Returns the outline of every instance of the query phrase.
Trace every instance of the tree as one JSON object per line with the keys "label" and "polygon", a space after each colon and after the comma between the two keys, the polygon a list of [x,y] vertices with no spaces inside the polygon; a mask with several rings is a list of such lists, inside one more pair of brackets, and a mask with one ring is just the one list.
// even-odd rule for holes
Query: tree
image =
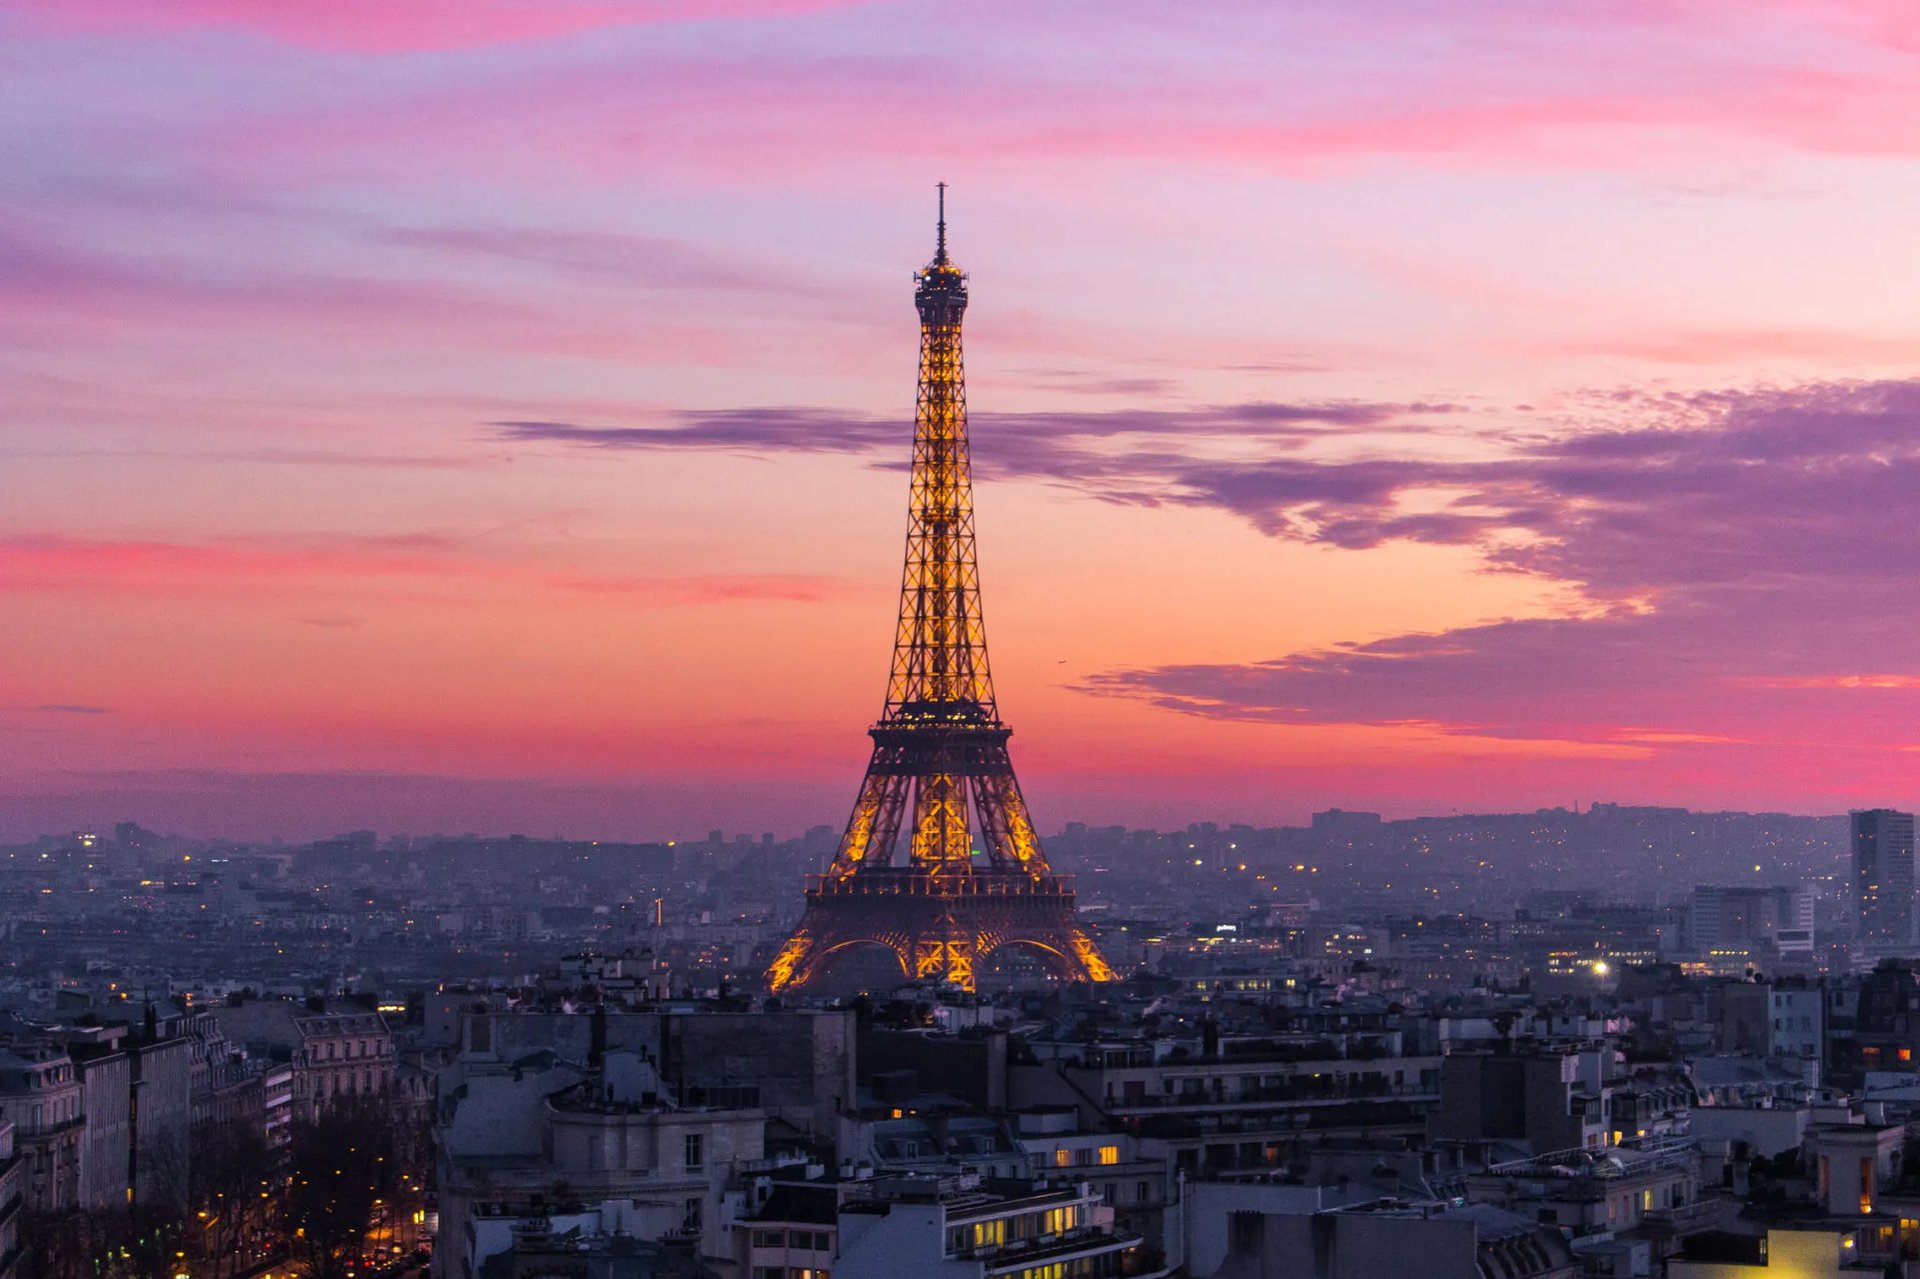
{"label": "tree", "polygon": [[313,1279],[342,1279],[364,1250],[378,1207],[390,1203],[397,1185],[396,1130],[388,1110],[372,1096],[339,1098],[312,1122],[301,1125],[292,1133],[285,1228],[292,1232],[291,1246]]}
{"label": "tree", "polygon": [[211,1279],[242,1273],[272,1242],[271,1232],[284,1178],[278,1158],[257,1123],[234,1119],[206,1125],[194,1130],[189,1199],[194,1212],[190,1224],[198,1233],[198,1254],[211,1264]]}
{"label": "tree", "polygon": [[32,1279],[168,1279],[180,1271],[185,1249],[185,1225],[175,1212],[142,1207],[98,1210],[71,1210],[58,1214],[39,1214],[24,1221],[22,1237],[30,1249],[25,1274]]}

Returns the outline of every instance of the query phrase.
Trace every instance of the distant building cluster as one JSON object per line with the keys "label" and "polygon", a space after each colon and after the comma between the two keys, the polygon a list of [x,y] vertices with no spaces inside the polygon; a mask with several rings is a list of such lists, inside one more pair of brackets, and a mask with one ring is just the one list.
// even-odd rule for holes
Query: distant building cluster
{"label": "distant building cluster", "polygon": [[[1910,815],[1884,810],[1811,818],[1595,807],[1401,822],[1332,809],[1287,830],[1198,825],[1177,833],[1072,826],[1048,841],[1121,980],[1067,984],[1018,965],[981,973],[977,994],[853,962],[838,990],[774,1000],[754,980],[795,920],[797,876],[830,853],[835,833],[642,844],[356,834],[305,846],[215,845],[124,827],[0,850],[0,1279],[83,1273],[112,1222],[129,1222],[113,1249],[164,1234],[181,1274],[398,1273],[423,1264],[445,1279],[660,1275],[808,1279],[935,1274],[1028,1278],[1438,1275],[1484,1278],[1903,1274],[1920,1256],[1920,960]],[[313,1183],[358,1167],[356,1198]]]}

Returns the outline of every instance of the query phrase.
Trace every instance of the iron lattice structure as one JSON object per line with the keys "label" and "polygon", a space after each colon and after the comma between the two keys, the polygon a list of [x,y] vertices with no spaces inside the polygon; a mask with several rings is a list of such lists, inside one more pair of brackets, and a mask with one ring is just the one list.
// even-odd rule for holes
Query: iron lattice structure
{"label": "iron lattice structure", "polygon": [[942,183],[936,255],[915,278],[921,337],[905,565],[893,662],[883,714],[870,731],[874,750],[847,826],[826,873],[809,877],[804,918],[767,970],[768,986],[775,992],[806,987],[837,954],[850,947],[877,944],[892,950],[906,977],[942,980],[973,990],[976,961],[1006,945],[1027,946],[1063,979],[1106,981],[1115,975],[1076,913],[1073,883],[1051,872],[1013,771],[1007,746],[1011,731],[999,718],[987,654],[978,574],[961,334],[968,278],[948,256]]}

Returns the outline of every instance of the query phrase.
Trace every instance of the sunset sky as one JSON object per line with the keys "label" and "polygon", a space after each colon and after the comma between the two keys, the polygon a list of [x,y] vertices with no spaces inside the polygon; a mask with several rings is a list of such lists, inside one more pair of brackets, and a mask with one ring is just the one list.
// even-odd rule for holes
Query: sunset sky
{"label": "sunset sky", "polygon": [[816,0],[14,0],[0,26],[0,838],[133,818],[158,829],[245,837],[452,829],[636,839],[841,822],[882,700],[900,568],[916,342],[910,273],[932,253],[933,182],[947,180],[953,254],[973,276],[967,347],[986,611],[1002,709],[1037,822],[1297,821],[1327,805],[1408,814],[1614,801],[1824,812],[1920,796],[1920,37],[1910,0],[1297,0],[846,3]]}

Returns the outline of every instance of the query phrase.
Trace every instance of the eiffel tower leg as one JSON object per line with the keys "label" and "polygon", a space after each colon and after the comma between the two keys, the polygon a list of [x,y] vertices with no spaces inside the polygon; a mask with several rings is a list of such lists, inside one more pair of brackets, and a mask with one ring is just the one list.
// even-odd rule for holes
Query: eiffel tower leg
{"label": "eiffel tower leg", "polygon": [[940,979],[945,977],[947,943],[937,938],[925,938],[915,941],[913,975],[918,979]]}
{"label": "eiffel tower leg", "polygon": [[[828,873],[836,877],[851,875],[870,860],[883,866],[890,860],[897,837],[912,778],[869,766],[848,824]],[[876,765],[882,752],[876,749]]]}
{"label": "eiffel tower leg", "polygon": [[1076,922],[1072,927],[1068,939],[1070,948],[1079,968],[1078,977],[1095,982],[1105,982],[1117,980],[1117,975],[1097,946],[1089,930]]}
{"label": "eiffel tower leg", "polygon": [[1020,869],[1032,873],[1046,870],[1046,864],[1016,779],[1001,747],[997,762],[1000,767],[975,777],[976,803],[981,815],[986,844],[996,867]]}
{"label": "eiffel tower leg", "polygon": [[856,946],[876,945],[887,949],[898,966],[901,981],[914,978],[919,958],[916,935],[889,918],[875,915],[872,898],[862,894],[831,891],[834,881],[822,876],[822,890],[809,892],[807,911],[766,971],[765,978],[770,994],[801,990],[820,977],[842,952]]}
{"label": "eiffel tower leg", "polygon": [[948,982],[969,990],[973,990],[975,956],[980,953],[978,933],[972,921],[949,906],[937,915],[928,919],[911,943],[913,962],[910,970],[915,978]]}
{"label": "eiffel tower leg", "polygon": [[779,994],[788,988],[803,984],[812,966],[810,961],[814,947],[812,931],[803,923],[785,942],[767,970],[766,979],[770,993]]}

